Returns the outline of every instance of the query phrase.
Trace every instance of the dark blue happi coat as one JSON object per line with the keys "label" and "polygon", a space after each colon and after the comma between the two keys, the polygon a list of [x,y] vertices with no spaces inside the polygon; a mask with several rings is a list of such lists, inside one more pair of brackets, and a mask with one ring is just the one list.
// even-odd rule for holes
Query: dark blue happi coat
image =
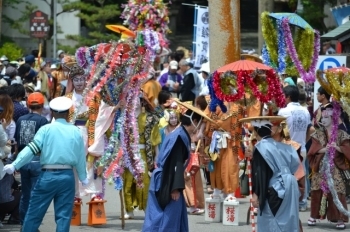
{"label": "dark blue happi coat", "polygon": [[178,145],[177,141],[180,139],[184,142],[180,144],[186,147],[183,151],[188,154],[175,154],[176,155],[180,155],[184,157],[184,159],[188,159],[190,154],[190,139],[188,134],[182,126],[180,126],[171,133],[166,136],[160,150],[157,162],[157,167],[153,172],[149,189],[147,205],[145,216],[145,219],[142,231],[145,232],[188,232],[188,221],[186,205],[182,191],[180,191],[180,197],[178,201],[171,200],[166,205],[164,209],[159,205],[156,193],[162,189],[162,180],[163,170],[166,174],[168,170],[162,168],[168,168],[165,164],[170,154],[174,155],[174,149],[176,149]]}

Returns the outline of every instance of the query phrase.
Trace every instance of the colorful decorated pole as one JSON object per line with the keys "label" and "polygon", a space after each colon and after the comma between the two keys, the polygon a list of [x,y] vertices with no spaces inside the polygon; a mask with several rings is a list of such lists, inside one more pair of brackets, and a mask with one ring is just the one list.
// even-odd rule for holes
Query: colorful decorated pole
{"label": "colorful decorated pole", "polygon": [[250,158],[247,158],[247,170],[249,170],[248,174],[249,184],[250,203],[250,212],[251,218],[252,232],[255,232],[255,223],[254,212],[254,208],[252,202],[253,197],[252,186],[252,174]]}
{"label": "colorful decorated pole", "polygon": [[209,41],[210,45],[210,69],[215,70],[220,67],[238,60],[240,60],[240,55],[241,51],[240,44],[240,0],[209,0],[209,27],[210,37]]}

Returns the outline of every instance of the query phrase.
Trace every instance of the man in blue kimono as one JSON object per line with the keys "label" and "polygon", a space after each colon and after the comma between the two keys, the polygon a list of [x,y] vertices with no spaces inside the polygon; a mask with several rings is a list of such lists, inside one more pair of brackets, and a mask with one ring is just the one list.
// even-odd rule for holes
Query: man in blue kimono
{"label": "man in blue kimono", "polygon": [[166,137],[161,147],[157,161],[157,167],[153,172],[150,185],[145,219],[142,232],[189,232],[186,205],[183,194],[185,187],[184,173],[185,169],[185,163],[188,159],[190,155],[190,146],[191,142],[190,135],[199,129],[203,117],[209,120],[203,112],[191,105],[177,101],[182,106],[188,109],[181,117],[181,124],[172,132]]}
{"label": "man in blue kimono", "polygon": [[284,231],[293,232],[299,232],[299,198],[300,194],[296,178],[292,175],[297,171],[299,164],[299,158],[297,153],[292,146],[275,141],[271,135],[271,129],[272,123],[280,122],[286,119],[280,116],[261,116],[241,119],[240,122],[250,122],[254,128],[254,132],[258,141],[253,152],[252,169],[252,182],[253,198],[252,202],[254,207],[259,208],[257,224],[258,231],[267,231],[280,232]]}

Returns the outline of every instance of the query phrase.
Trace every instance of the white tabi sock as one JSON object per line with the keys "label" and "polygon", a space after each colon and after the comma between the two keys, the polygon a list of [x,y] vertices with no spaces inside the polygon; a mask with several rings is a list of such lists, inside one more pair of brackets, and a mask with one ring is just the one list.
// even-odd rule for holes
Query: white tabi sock
{"label": "white tabi sock", "polygon": [[215,196],[219,196],[220,195],[222,191],[218,189],[214,188],[213,195]]}

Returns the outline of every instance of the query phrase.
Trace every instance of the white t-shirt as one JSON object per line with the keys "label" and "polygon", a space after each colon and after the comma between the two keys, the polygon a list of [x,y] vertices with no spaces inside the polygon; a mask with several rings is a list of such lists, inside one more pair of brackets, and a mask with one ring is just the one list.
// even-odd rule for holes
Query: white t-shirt
{"label": "white t-shirt", "polygon": [[287,118],[287,125],[289,130],[290,136],[293,141],[298,142],[301,146],[301,151],[304,152],[306,151],[305,145],[306,143],[306,135],[308,126],[311,122],[310,115],[307,109],[296,102],[291,102],[284,108],[279,110],[278,115],[282,116]]}

